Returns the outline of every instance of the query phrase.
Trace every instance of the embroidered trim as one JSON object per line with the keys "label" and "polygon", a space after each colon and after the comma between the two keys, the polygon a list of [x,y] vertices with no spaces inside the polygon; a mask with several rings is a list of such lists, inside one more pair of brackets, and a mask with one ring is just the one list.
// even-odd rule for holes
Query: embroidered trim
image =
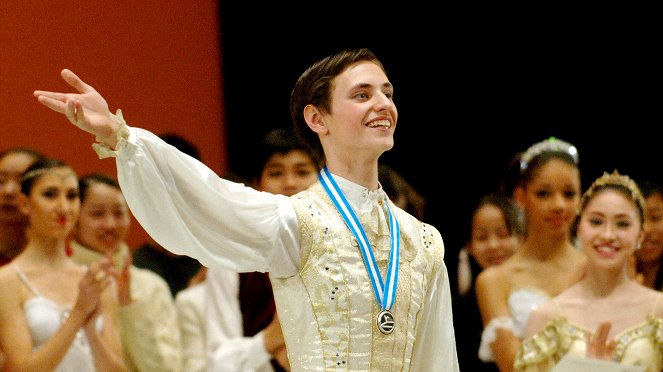
{"label": "embroidered trim", "polygon": [[[129,136],[129,130],[124,119],[122,114],[121,109],[118,109],[115,114],[110,113],[111,118],[115,123],[119,124],[120,127],[117,133],[117,138],[116,149],[119,149],[123,143],[127,141]],[[92,147],[99,157],[101,159],[112,157],[117,157],[117,150],[113,150],[106,144],[101,142],[97,136],[96,140],[97,142],[92,144]]]}

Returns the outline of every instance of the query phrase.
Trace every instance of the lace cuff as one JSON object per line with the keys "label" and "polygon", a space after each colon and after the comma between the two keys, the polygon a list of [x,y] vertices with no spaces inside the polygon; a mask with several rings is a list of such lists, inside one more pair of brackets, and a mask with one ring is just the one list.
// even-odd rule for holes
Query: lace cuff
{"label": "lace cuff", "polygon": [[501,328],[511,330],[515,335],[515,326],[513,320],[509,317],[504,316],[492,319],[484,329],[482,335],[478,355],[481,360],[485,362],[494,362],[495,360],[491,346],[496,338],[496,329]]}
{"label": "lace cuff", "polygon": [[109,146],[101,142],[99,138],[96,138],[96,143],[92,144],[92,147],[99,157],[101,159],[112,157],[117,157],[118,149],[124,146],[129,136],[129,130],[123,117],[122,113],[120,109],[118,109],[115,114],[110,114],[113,121],[120,125],[120,127],[117,133],[117,137],[116,150],[112,150]]}

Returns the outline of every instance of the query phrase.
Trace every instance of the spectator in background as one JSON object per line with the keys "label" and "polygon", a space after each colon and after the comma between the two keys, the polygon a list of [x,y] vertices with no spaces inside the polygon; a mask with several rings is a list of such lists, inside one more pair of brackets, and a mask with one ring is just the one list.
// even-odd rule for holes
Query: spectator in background
{"label": "spectator in background", "polygon": [[[279,371],[290,370],[283,337],[276,310],[270,281],[267,273],[257,272],[236,273],[222,268],[213,268],[209,270],[206,286],[206,318],[208,323],[207,344],[208,364],[211,371]],[[261,142],[251,168],[251,184],[255,189],[275,194],[290,196],[304,190],[316,181],[320,166],[317,159],[306,145],[298,141],[293,131],[285,129],[276,129],[267,133]]]}
{"label": "spectator in background", "polygon": [[[205,318],[205,311],[206,295],[205,286],[207,274],[207,268],[203,266],[196,275],[192,279],[188,287],[181,290],[177,293],[175,300],[178,322],[182,344],[182,370],[185,372],[202,372],[207,371],[206,348],[206,343],[208,323]],[[231,311],[231,309],[225,309],[223,317],[227,311]]]}
{"label": "spectator in background", "polygon": [[33,149],[17,147],[4,151],[0,153],[0,266],[9,262],[20,253],[23,249],[27,240],[25,232],[27,224],[27,216],[20,212],[18,201],[18,196],[20,193],[21,178],[26,169],[37,161],[43,159],[43,155]]}
{"label": "spectator in background", "polygon": [[[133,254],[133,263],[136,267],[148,269],[160,275],[168,284],[173,298],[175,298],[178,292],[183,289],[188,287],[190,281],[198,272],[202,266],[198,260],[188,256],[175,254],[165,249],[150,236],[148,236],[148,241],[136,249]],[[192,157],[197,160],[200,160],[200,154],[198,148],[192,143],[180,135],[174,134],[165,134],[160,136],[162,140],[184,153]]]}
{"label": "spectator in background", "polygon": [[73,240],[70,244],[73,260],[79,264],[88,265],[104,257],[112,257],[119,274],[116,278],[118,292],[120,333],[126,362],[129,371],[142,372],[181,372],[181,344],[176,312],[172,296],[165,280],[152,271],[131,266],[131,254],[125,242],[130,229],[130,213],[119,185],[115,179],[101,174],[91,174],[80,178],[79,183],[81,210]]}
{"label": "spectator in background", "polygon": [[663,290],[663,189],[663,185],[650,181],[641,182],[641,188],[645,201],[645,218],[643,226],[643,230],[644,236],[642,242],[641,248],[635,251],[636,263],[636,271],[642,280],[642,284],[646,286],[660,291]]}
{"label": "spectator in background", "polygon": [[6,355],[5,368],[10,371],[70,371],[83,372],[106,371],[126,371],[122,355],[122,350],[117,321],[117,298],[112,279],[112,262],[106,258],[92,263],[87,267],[76,263],[66,255],[66,242],[78,219],[80,208],[78,178],[72,168],[59,160],[48,159],[36,162],[25,172],[22,179],[20,201],[21,211],[27,215],[29,220],[27,231],[28,241],[25,248],[11,263],[0,268],[0,348]]}
{"label": "spectator in background", "polygon": [[[18,200],[22,175],[28,167],[38,160],[42,159],[44,156],[33,149],[17,147],[0,152],[0,266],[7,264],[22,251],[27,239],[26,235],[27,217],[19,210]],[[0,349],[0,371],[2,369],[4,357]]]}
{"label": "spectator in background", "polygon": [[525,329],[524,340],[518,351],[514,366],[516,371],[548,372],[565,356],[585,357],[606,360],[625,366],[636,366],[638,371],[659,372],[663,370],[663,296],[661,292],[642,285],[632,278],[630,272],[631,258],[642,242],[642,229],[645,216],[645,203],[638,187],[629,177],[615,171],[611,174],[605,173],[594,182],[583,195],[576,220],[578,245],[587,259],[585,274],[581,280],[552,299],[541,304],[532,311]]}
{"label": "spectator in background", "polygon": [[523,243],[514,255],[501,264],[486,268],[478,276],[476,282],[476,294],[484,325],[479,356],[484,362],[495,362],[502,372],[512,371],[514,359],[521,342],[530,311],[539,304],[558,294],[575,283],[582,277],[586,258],[573,244],[571,233],[580,199],[581,183],[577,149],[569,143],[552,137],[532,145],[521,155],[519,164],[520,178],[512,194],[524,212],[527,235]]}
{"label": "spectator in background", "polygon": [[511,198],[500,194],[490,194],[481,197],[473,209],[467,226],[469,239],[465,247],[461,249],[459,257],[458,276],[458,287],[453,309],[456,340],[458,345],[464,345],[458,352],[460,369],[468,371],[498,371],[497,366],[493,363],[487,363],[480,360],[478,354],[483,325],[475,291],[475,276],[488,267],[501,264],[515,253],[524,240],[525,232],[521,210]]}

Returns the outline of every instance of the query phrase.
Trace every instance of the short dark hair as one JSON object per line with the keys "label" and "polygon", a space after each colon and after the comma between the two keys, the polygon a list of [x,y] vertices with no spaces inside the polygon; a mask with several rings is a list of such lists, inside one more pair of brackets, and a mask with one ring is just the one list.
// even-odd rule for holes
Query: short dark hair
{"label": "short dark hair", "polygon": [[96,174],[89,174],[79,178],[79,190],[81,203],[85,202],[89,188],[95,184],[103,184],[111,187],[117,190],[121,191],[119,183],[113,178],[109,176],[102,174],[94,173]]}
{"label": "short dark hair", "polygon": [[343,72],[349,67],[359,62],[368,61],[376,64],[386,73],[383,65],[369,49],[362,48],[360,49],[347,49],[326,57],[314,63],[299,77],[291,93],[290,102],[290,112],[296,135],[301,138],[302,142],[308,145],[320,159],[324,159],[323,150],[318,136],[308,126],[303,116],[304,108],[310,104],[314,105],[325,114],[331,112],[331,102],[332,80]]}
{"label": "short dark hair", "polygon": [[648,198],[653,195],[657,194],[663,197],[663,184],[652,180],[645,180],[638,183],[641,191],[644,198]]}
{"label": "short dark hair", "polygon": [[253,164],[250,170],[250,176],[254,181],[260,177],[265,166],[271,157],[276,154],[285,154],[297,150],[305,152],[311,159],[314,164],[319,168],[320,160],[315,153],[312,152],[311,148],[304,143],[297,137],[292,128],[277,128],[268,132],[263,138],[254,154]]}
{"label": "short dark hair", "polygon": [[470,240],[472,236],[472,221],[477,211],[487,205],[492,205],[499,209],[503,216],[509,235],[516,235],[525,236],[526,232],[526,225],[522,211],[512,198],[502,193],[493,193],[482,196],[475,205],[469,217],[469,222],[467,225],[467,236]]}

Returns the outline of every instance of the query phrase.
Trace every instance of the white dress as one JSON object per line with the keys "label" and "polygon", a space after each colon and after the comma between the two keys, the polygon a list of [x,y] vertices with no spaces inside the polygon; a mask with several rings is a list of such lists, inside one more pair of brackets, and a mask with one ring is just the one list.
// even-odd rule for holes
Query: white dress
{"label": "white dress", "polygon": [[513,290],[510,294],[508,300],[509,317],[501,317],[492,319],[484,329],[479,350],[479,358],[485,362],[494,362],[495,358],[491,346],[496,337],[496,330],[499,328],[511,330],[518,338],[523,339],[525,329],[530,314],[536,307],[550,298],[548,295],[535,288],[528,287]]}
{"label": "white dress", "polygon": [[[34,349],[38,348],[49,340],[57,331],[66,317],[69,309],[41,295],[15,263],[12,266],[21,280],[29,289],[35,295],[23,303],[23,307],[30,331]],[[66,354],[54,372],[95,372],[94,362],[90,346],[84,331],[80,329]],[[102,321],[101,317],[98,317],[96,327],[101,331]]]}
{"label": "white dress", "polygon": [[[311,189],[292,197],[261,192],[220,178],[205,165],[175,149],[147,130],[124,127],[117,145],[116,162],[120,184],[133,214],[149,234],[166,249],[196,258],[207,267],[224,267],[231,270],[269,272],[274,287],[275,301],[284,332],[292,371],[367,370],[458,371],[448,276],[443,260],[444,246],[438,230],[417,220],[389,202],[389,206],[401,225],[402,241],[398,288],[394,310],[396,330],[389,335],[382,335],[374,323],[379,310],[360,252],[352,243],[352,236],[318,182]],[[377,224],[378,231],[368,232],[381,271],[385,269],[390,245],[372,210],[377,210],[375,199],[387,200],[383,190],[371,191],[349,181],[334,176],[364,226]]]}

